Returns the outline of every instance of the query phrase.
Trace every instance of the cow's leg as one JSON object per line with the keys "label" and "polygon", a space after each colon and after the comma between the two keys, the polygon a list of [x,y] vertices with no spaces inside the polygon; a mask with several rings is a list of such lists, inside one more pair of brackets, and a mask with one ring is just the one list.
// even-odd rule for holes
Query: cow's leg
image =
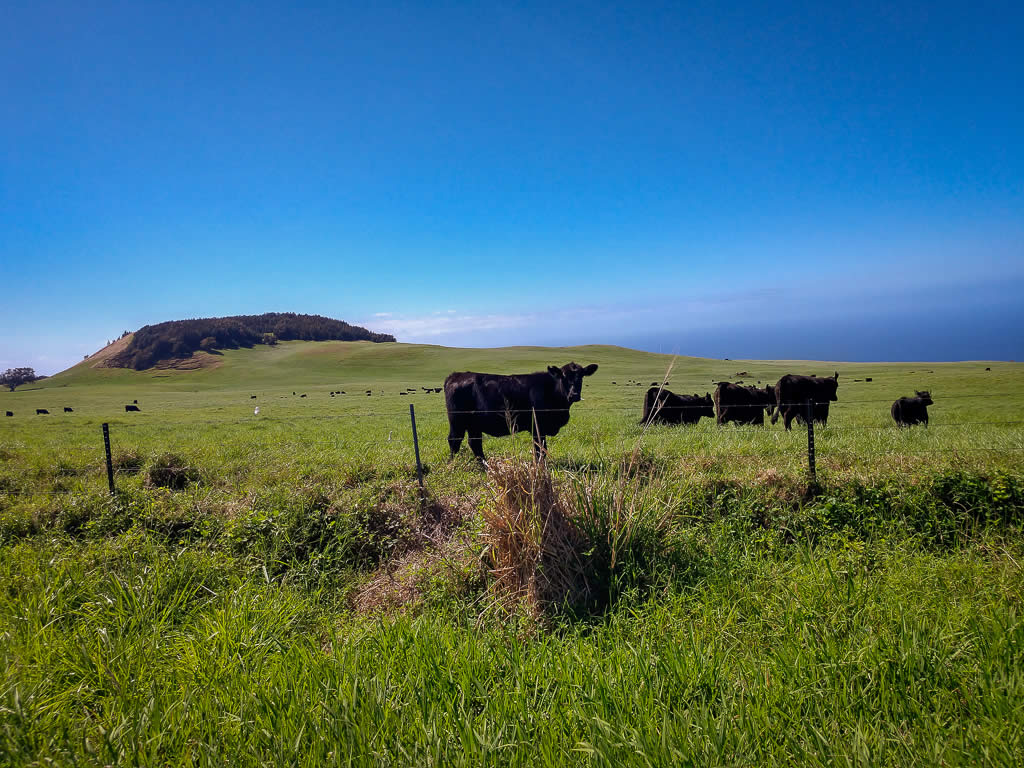
{"label": "cow's leg", "polygon": [[795,418],[796,414],[795,408],[788,408],[784,416],[784,425],[786,431],[791,431],[791,426],[792,420]]}
{"label": "cow's leg", "polygon": [[482,448],[482,433],[479,431],[473,431],[471,428],[468,433],[468,443],[474,455],[480,462],[484,462],[485,460],[484,454]]}
{"label": "cow's leg", "polygon": [[450,457],[453,458],[460,450],[463,437],[466,431],[465,427],[461,423],[457,416],[449,414],[450,429],[448,439],[450,450]]}

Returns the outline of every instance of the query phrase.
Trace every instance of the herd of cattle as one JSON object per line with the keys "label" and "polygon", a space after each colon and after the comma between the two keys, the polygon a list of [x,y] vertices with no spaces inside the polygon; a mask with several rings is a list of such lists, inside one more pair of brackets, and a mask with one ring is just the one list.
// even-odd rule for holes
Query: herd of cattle
{"label": "herd of cattle", "polygon": [[[453,457],[458,451],[465,436],[474,455],[483,461],[482,435],[503,436],[518,432],[531,432],[534,436],[534,448],[537,453],[545,451],[547,437],[555,435],[569,420],[571,404],[582,400],[583,379],[596,373],[598,364],[582,366],[572,362],[561,367],[549,366],[546,371],[515,375],[503,375],[472,372],[454,372],[447,377],[443,388],[419,387],[426,393],[444,393],[449,424],[448,444]],[[809,414],[816,423],[827,424],[830,403],[837,401],[838,377],[838,371],[831,378],[786,374],[773,386],[764,387],[719,381],[713,394],[677,395],[655,381],[645,393],[642,415],[642,424],[695,424],[703,417],[714,418],[719,426],[730,422],[764,426],[766,413],[775,425],[781,416],[786,430],[790,430],[793,421],[804,423]],[[915,397],[898,398],[891,406],[891,416],[900,427],[928,423],[927,406],[934,404],[928,391],[917,391]],[[124,406],[126,412],[137,412],[141,409],[136,401]],[[48,409],[36,409],[36,415],[49,415]],[[344,390],[332,390],[329,396],[344,395]],[[418,391],[411,387],[398,394],[405,395]],[[64,407],[64,413],[74,412],[72,407]],[[628,385],[643,385],[631,380]]]}
{"label": "herd of cattle", "polygon": [[[595,364],[583,367],[573,362],[559,368],[551,365],[546,371],[519,375],[501,375],[470,372],[454,372],[447,377],[444,387],[449,425],[448,441],[452,457],[460,450],[462,441],[468,435],[469,447],[478,459],[483,460],[482,435],[503,436],[518,432],[531,432],[534,437],[534,451],[538,454],[545,450],[547,437],[554,435],[568,422],[571,404],[582,400],[583,378],[592,375],[599,367]],[[696,424],[702,417],[715,418],[719,426],[730,422],[763,426],[766,412],[774,425],[781,415],[786,430],[790,430],[792,422],[804,423],[808,416],[816,423],[827,424],[830,403],[837,401],[838,375],[837,371],[831,378],[786,374],[773,386],[760,387],[719,381],[713,394],[676,395],[654,381],[647,391],[643,406],[642,424]],[[918,391],[914,398],[899,398],[891,405],[891,415],[899,426],[928,423],[927,406],[933,403],[928,391]],[[643,386],[640,382],[630,380],[627,385]]]}

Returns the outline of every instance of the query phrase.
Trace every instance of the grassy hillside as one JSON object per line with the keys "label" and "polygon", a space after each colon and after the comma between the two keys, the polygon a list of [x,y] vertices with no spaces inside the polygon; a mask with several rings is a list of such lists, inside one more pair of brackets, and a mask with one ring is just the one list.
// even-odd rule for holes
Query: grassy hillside
{"label": "grassy hillside", "polygon": [[[133,371],[93,367],[95,359],[0,399],[16,416],[0,421],[0,714],[0,764],[477,765],[1011,765],[1024,763],[1024,574],[1023,365],[1007,363],[903,364],[677,359],[613,347],[466,349],[384,343],[291,342],[212,355],[196,370]],[[456,369],[520,373],[572,360],[599,364],[564,431],[550,440],[549,469],[531,467],[529,438],[484,438],[491,468],[485,473],[464,452],[449,462],[443,396],[422,393]],[[772,382],[785,372],[829,374],[840,371],[839,401],[817,436],[819,486],[806,483],[806,431],[771,427],[651,427],[638,424],[644,391],[667,375],[673,391],[704,393],[719,379]],[[934,394],[930,428],[897,429],[888,414],[892,399],[926,387]],[[427,489],[417,488],[408,404],[415,404]],[[100,426],[110,423],[118,492],[108,494]],[[523,575],[523,589],[509,588],[510,573]],[[136,398],[142,412],[123,411]]]}

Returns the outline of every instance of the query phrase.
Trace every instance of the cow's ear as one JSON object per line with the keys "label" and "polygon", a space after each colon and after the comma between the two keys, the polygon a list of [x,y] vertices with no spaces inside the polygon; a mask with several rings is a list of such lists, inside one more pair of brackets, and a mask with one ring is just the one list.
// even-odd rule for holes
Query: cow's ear
{"label": "cow's ear", "polygon": [[548,366],[548,373],[555,377],[559,377],[563,374],[560,368],[553,366]]}
{"label": "cow's ear", "polygon": [[589,376],[595,373],[598,368],[598,364],[593,364],[586,366],[583,370],[583,376]]}
{"label": "cow's ear", "polygon": [[838,372],[837,370],[834,374],[834,378],[837,382],[838,380]]}

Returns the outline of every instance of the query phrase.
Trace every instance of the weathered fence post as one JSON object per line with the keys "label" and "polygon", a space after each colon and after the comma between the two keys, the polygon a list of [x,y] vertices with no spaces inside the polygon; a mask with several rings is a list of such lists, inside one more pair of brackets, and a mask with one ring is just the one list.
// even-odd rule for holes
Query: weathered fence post
{"label": "weathered fence post", "polygon": [[808,399],[807,406],[806,418],[808,434],[808,459],[809,473],[812,481],[816,482],[816,464],[814,434],[814,403],[813,399]]}
{"label": "weathered fence post", "polygon": [[419,486],[422,491],[424,487],[423,475],[419,449],[414,409],[414,405],[410,402],[409,407],[412,429]]}
{"label": "weathered fence post", "polygon": [[109,490],[110,494],[115,494],[115,489],[109,433],[109,428],[108,423],[102,423],[102,431],[104,443],[106,467],[107,473]]}

